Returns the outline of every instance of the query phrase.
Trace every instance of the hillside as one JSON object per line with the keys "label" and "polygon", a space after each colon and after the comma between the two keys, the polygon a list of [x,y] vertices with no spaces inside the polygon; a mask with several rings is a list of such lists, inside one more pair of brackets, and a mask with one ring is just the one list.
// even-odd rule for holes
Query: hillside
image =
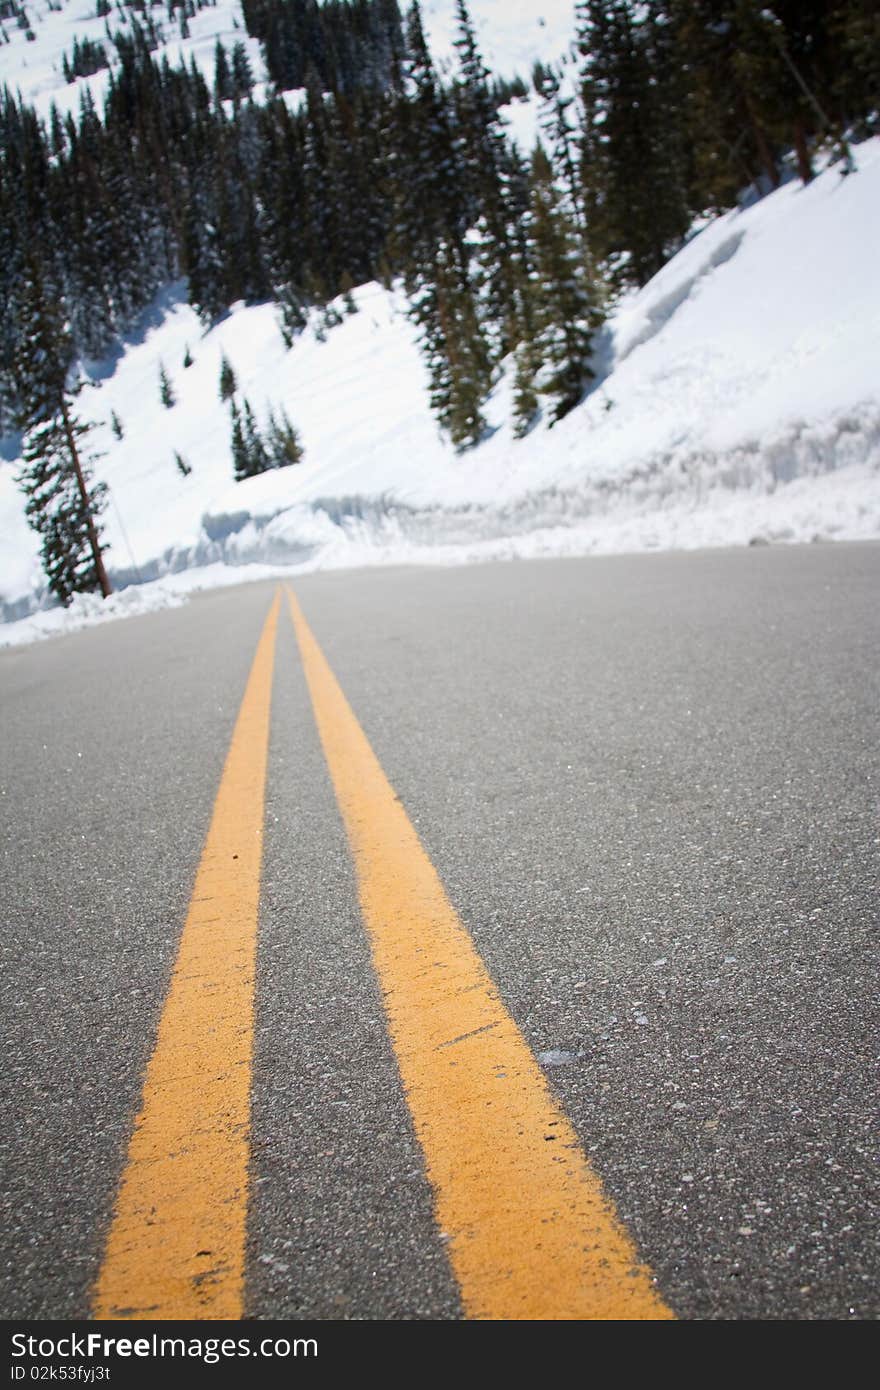
{"label": "hillside", "polygon": [[[429,411],[426,368],[403,294],[371,282],[354,290],[355,314],[339,299],[339,325],[326,329],[317,312],[288,349],[273,304],[238,305],[207,331],[179,282],[162,292],[115,353],[84,365],[90,382],[77,400],[78,414],[95,425],[91,438],[112,500],[104,519],[108,564],[115,586],[138,585],[105,604],[83,595],[68,612],[27,615],[47,604],[35,535],[28,529],[15,479],[17,442],[7,438],[0,470],[0,595],[7,624],[0,641],[21,640],[105,613],[174,600],[189,588],[264,573],[266,565],[311,568],[410,562],[451,563],[486,558],[880,536],[880,394],[875,371],[880,299],[874,240],[880,217],[880,139],[858,145],[853,175],[830,167],[805,188],[792,179],[767,197],[707,222],[644,288],[625,291],[596,341],[593,382],[582,403],[552,427],[545,410],[522,439],[511,426],[512,359],[505,360],[485,408],[488,431],[476,448],[455,452]],[[287,410],[304,444],[305,462],[237,483],[232,480],[229,412],[217,393],[221,361],[226,356],[261,422],[270,408]],[[480,6],[481,38],[499,70],[524,70],[528,52],[544,58],[565,48],[565,6],[521,5],[528,16],[540,8],[548,22],[529,25],[513,6]],[[47,13],[28,49],[27,96],[41,102],[58,93],[58,58],[89,5],[72,2],[59,13]],[[238,36],[233,6],[198,12],[182,47],[210,68],[216,35]],[[453,6],[435,3],[424,8],[441,58],[448,50]],[[167,410],[158,397],[160,368],[171,380],[175,403]],[[121,441],[109,426],[114,413],[124,428]],[[174,462],[177,452],[192,471],[184,478]],[[18,36],[0,54],[7,66]],[[514,103],[521,125],[529,106]]]}
{"label": "hillside", "polygon": [[[7,85],[47,118],[53,102],[63,113],[76,112],[84,86],[99,105],[107,86],[107,70],[66,83],[63,73],[63,59],[71,50],[75,38],[100,43],[106,36],[105,18],[97,14],[95,0],[29,0],[25,7],[34,38],[29,41],[24,30],[8,19],[3,25],[8,43],[0,45],[0,85]],[[564,58],[572,44],[575,0],[482,0],[474,8],[474,23],[485,60],[492,70],[508,77],[518,73],[526,79],[535,60],[552,63]],[[245,33],[240,0],[217,0],[216,4],[199,10],[188,21],[189,37],[181,37],[179,25],[164,25],[166,42],[159,45],[155,53],[175,63],[195,61],[207,80],[213,78],[215,42],[219,39],[227,46],[241,40],[246,46],[261,95],[267,81],[259,42]],[[441,68],[450,68],[454,62],[455,0],[428,0],[422,7],[426,32],[436,61]]]}

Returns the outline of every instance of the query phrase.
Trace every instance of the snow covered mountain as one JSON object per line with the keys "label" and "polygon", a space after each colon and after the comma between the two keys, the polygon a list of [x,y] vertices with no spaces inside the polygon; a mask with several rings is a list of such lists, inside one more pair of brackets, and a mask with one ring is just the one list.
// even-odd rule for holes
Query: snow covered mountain
{"label": "snow covered mountain", "polygon": [[[594,385],[582,404],[552,428],[543,418],[520,440],[510,426],[511,363],[487,403],[488,435],[477,448],[458,455],[439,433],[428,408],[426,371],[402,295],[373,284],[356,289],[354,315],[338,300],[342,323],[325,333],[316,317],[288,350],[273,305],[238,306],[207,332],[178,284],[163,292],[115,355],[86,365],[90,381],[77,402],[78,414],[95,425],[92,439],[112,502],[104,518],[108,566],[117,587],[132,586],[108,602],[81,596],[70,610],[27,616],[46,603],[36,538],[27,526],[16,481],[16,440],[4,440],[0,473],[0,598],[7,623],[0,641],[21,640],[111,612],[174,601],[187,588],[267,573],[266,566],[329,567],[414,561],[448,563],[487,558],[880,535],[880,280],[876,267],[876,228],[880,223],[880,139],[856,147],[857,173],[828,169],[806,188],[794,182],[703,227],[646,287],[625,295],[600,335]],[[46,113],[51,101],[73,103],[83,80],[99,92],[104,73],[66,85],[60,71],[74,35],[101,35],[92,0],[29,4],[34,40],[5,24],[12,41],[0,48],[0,77]],[[305,445],[305,462],[236,483],[232,479],[228,412],[217,386],[224,355],[261,419],[271,404],[286,408]],[[527,75],[531,58],[553,59],[566,51],[572,26],[570,4],[485,1],[473,7],[487,54],[498,71]],[[242,38],[236,5],[221,3],[191,19],[189,37],[169,45],[212,71],[215,37]],[[448,53],[454,5],[437,0],[424,6],[438,54]],[[159,373],[164,366],[173,390],[173,407],[160,402]],[[184,477],[174,454],[192,470]],[[259,46],[251,59],[259,76]]]}
{"label": "snow covered mountain", "polygon": [[[0,43],[0,85],[7,85],[46,117],[53,102],[63,114],[78,109],[83,84],[88,88],[99,107],[107,86],[107,70],[67,83],[63,71],[63,58],[70,53],[75,38],[100,43],[105,37],[106,18],[97,12],[96,0],[27,0],[24,6],[30,30],[18,26],[14,18],[2,21],[7,43]],[[535,60],[552,63],[565,59],[574,34],[574,0],[476,0],[471,9],[483,56],[493,71],[507,77],[519,73],[526,81]],[[216,4],[198,11],[187,21],[188,37],[180,37],[179,26],[166,25],[169,41],[156,49],[157,58],[167,57],[172,64],[195,61],[209,82],[213,77],[216,39],[231,47],[234,42],[244,41],[257,81],[266,82],[260,43],[246,34],[239,0],[217,0]],[[455,0],[427,0],[422,7],[424,22],[433,55],[440,66],[451,64],[454,56]]]}

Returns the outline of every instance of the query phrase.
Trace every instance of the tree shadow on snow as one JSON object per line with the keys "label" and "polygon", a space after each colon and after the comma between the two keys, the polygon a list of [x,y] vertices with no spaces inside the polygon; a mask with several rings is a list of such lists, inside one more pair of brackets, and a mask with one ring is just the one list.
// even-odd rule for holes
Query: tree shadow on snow
{"label": "tree shadow on snow", "polygon": [[180,279],[159,290],[151,303],[137,316],[130,328],[118,337],[103,356],[95,359],[83,358],[81,363],[84,374],[92,382],[105,381],[114,375],[118,365],[130,348],[143,344],[150,332],[161,327],[165,320],[178,306],[189,305],[187,280]]}

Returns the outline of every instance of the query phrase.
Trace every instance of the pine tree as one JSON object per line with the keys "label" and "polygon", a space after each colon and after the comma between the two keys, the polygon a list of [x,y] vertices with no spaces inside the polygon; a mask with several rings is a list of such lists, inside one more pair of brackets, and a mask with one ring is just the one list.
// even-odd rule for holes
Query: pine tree
{"label": "pine tree", "polygon": [[295,464],[301,461],[304,453],[298,435],[285,410],[281,408],[280,420],[270,408],[268,419],[268,451],[272,467],[279,468]]}
{"label": "pine tree", "polygon": [[524,339],[517,348],[515,355],[514,396],[513,414],[514,434],[517,439],[524,437],[536,421],[539,410],[539,400],[536,390],[535,383],[540,364],[537,348],[533,342]]}
{"label": "pine tree", "polygon": [[553,401],[552,420],[557,422],[580,401],[586,382],[594,376],[590,366],[593,331],[599,322],[586,274],[579,239],[554,182],[553,169],[540,143],[535,150],[532,163],[533,191],[529,224],[531,253],[534,265],[532,288],[537,331],[533,348],[541,364],[536,387]]}
{"label": "pine tree", "polygon": [[689,201],[694,210],[722,209],[735,201],[739,189],[751,183],[760,191],[759,181],[762,174],[774,185],[780,177],[766,134],[759,123],[753,102],[736,77],[731,60],[731,30],[729,16],[719,15],[717,0],[671,0],[670,7],[675,38],[677,66],[686,68],[687,82],[683,84],[681,110],[682,124],[690,152]]}
{"label": "pine tree", "polygon": [[183,365],[184,369],[187,369],[193,365],[194,360],[188,345],[186,345],[183,360]]}
{"label": "pine tree", "polygon": [[450,102],[437,74],[425,37],[420,7],[416,0],[407,11],[405,57],[403,68],[403,98],[393,101],[385,137],[388,148],[388,197],[393,211],[386,248],[395,266],[401,269],[408,289],[414,287],[417,270],[430,261],[438,239],[449,234],[461,235],[467,224],[463,181],[456,163]]}
{"label": "pine tree", "polygon": [[[821,0],[780,0],[769,6],[749,0],[667,0],[666,49],[680,75],[678,86],[688,146],[692,154],[692,202],[697,209],[727,207],[746,183],[753,182],[759,194],[778,186],[787,153],[793,146],[800,176],[807,183],[813,176],[811,147],[818,138],[833,142],[840,157],[848,161],[849,153],[843,133],[856,110],[868,111],[864,91],[853,109],[843,94],[859,84],[856,51],[847,52],[844,36],[850,20],[863,8],[861,0],[845,0],[839,7]],[[880,36],[876,7],[867,0],[874,30],[872,65],[877,78],[876,46]]]}
{"label": "pine tree", "polygon": [[342,300],[342,308],[337,311],[340,323],[349,316],[357,313],[357,306],[352,295],[354,287],[354,282],[346,270],[339,281],[339,293]]}
{"label": "pine tree", "polygon": [[98,519],[105,506],[106,486],[93,483],[91,463],[82,446],[90,430],[71,411],[69,401],[63,396],[54,414],[25,431],[22,446],[22,466],[18,479],[27,500],[24,514],[41,539],[41,561],[51,590],[65,607],[77,592],[100,590],[106,598],[111,591],[103,563]]}
{"label": "pine tree", "polygon": [[499,131],[498,118],[489,87],[490,75],[480,53],[473,24],[465,0],[456,0],[457,35],[453,42],[458,54],[459,70],[456,87],[456,103],[459,133],[463,158],[475,193],[479,196],[494,173]]}
{"label": "pine tree", "polygon": [[830,39],[836,47],[837,59],[831,70],[832,100],[840,121],[845,125],[856,123],[862,133],[877,132],[880,126],[880,12],[874,0],[840,0],[832,9],[828,22]]}
{"label": "pine tree", "polygon": [[615,283],[644,285],[677,249],[691,221],[686,195],[687,169],[677,90],[670,79],[665,37],[668,27],[663,5],[650,0],[584,0],[578,7],[578,38],[583,60],[581,73],[582,161],[586,223],[595,262],[607,266]]}
{"label": "pine tree", "polygon": [[542,99],[540,123],[552,164],[557,172],[565,210],[579,233],[583,233],[585,226],[583,206],[583,187],[578,168],[576,127],[569,118],[575,98],[564,95],[559,77],[549,69],[542,69],[540,92]]}
{"label": "pine tree", "polygon": [[232,52],[232,68],[231,75],[232,97],[236,104],[243,99],[249,98],[254,84],[253,74],[246,49],[242,41],[237,41],[234,46]]}
{"label": "pine tree", "polygon": [[67,607],[75,593],[100,590],[105,598],[112,592],[103,562],[98,518],[105,504],[106,487],[93,482],[91,460],[83,446],[90,429],[75,416],[66,377],[71,353],[70,338],[57,304],[48,299],[39,272],[32,267],[22,287],[21,328],[15,364],[19,404],[19,422],[23,429],[22,465],[17,479],[26,497],[25,515],[41,539],[41,559],[50,590]]}
{"label": "pine tree", "polygon": [[160,398],[161,402],[165,408],[170,409],[175,405],[176,399],[170,379],[164,366],[164,364],[160,363],[159,375],[160,389]]}
{"label": "pine tree", "polygon": [[511,332],[515,309],[513,236],[512,228],[523,209],[515,207],[511,198],[512,154],[506,143],[489,84],[489,74],[478,48],[475,32],[465,0],[455,0],[459,34],[454,41],[459,57],[460,70],[455,89],[457,159],[469,198],[468,220],[474,229],[469,246],[478,271],[478,288],[482,302],[484,326],[495,360],[500,360],[514,345]]}
{"label": "pine tree", "polygon": [[276,100],[261,109],[261,153],[256,166],[254,180],[264,264],[270,293],[278,307],[282,336],[288,349],[306,324],[306,297],[302,276],[304,266],[303,245],[305,226],[309,212],[303,193],[302,148],[302,128],[283,100]]}
{"label": "pine tree", "polygon": [[280,311],[280,327],[283,340],[287,349],[292,348],[295,338],[307,326],[308,318],[303,293],[290,282],[275,291],[275,299]]}
{"label": "pine tree", "polygon": [[[223,175],[219,168],[212,172],[208,170],[195,181],[186,210],[181,248],[183,264],[188,277],[190,300],[206,323],[210,324],[219,319],[236,296],[230,291],[226,251],[221,228],[222,219],[217,185],[223,183]],[[204,146],[204,159],[219,158],[219,145],[206,138]]]}
{"label": "pine tree", "polygon": [[233,397],[230,404],[231,414],[231,448],[234,477],[236,481],[240,481],[250,476],[249,461],[241,414]]}
{"label": "pine tree", "polygon": [[177,469],[184,478],[189,476],[192,472],[192,468],[178,451],[175,451],[174,458]]}
{"label": "pine tree", "polygon": [[420,343],[429,375],[431,408],[456,449],[461,451],[478,443],[487,428],[482,408],[491,386],[492,374],[491,354],[480,323],[476,299],[466,263],[453,245],[442,241],[438,246],[431,275],[423,274],[412,298],[411,316],[421,330]]}
{"label": "pine tree", "polygon": [[219,391],[221,401],[232,400],[237,390],[237,379],[232,365],[224,354],[221,360]]}
{"label": "pine tree", "polygon": [[123,423],[116,411],[114,409],[111,413],[111,425],[112,431],[117,440],[121,441],[124,436],[124,428]]}
{"label": "pine tree", "polygon": [[228,60],[224,46],[218,37],[215,45],[214,94],[218,105],[232,97],[232,83]]}
{"label": "pine tree", "polygon": [[268,470],[271,465],[268,452],[260,434],[254,413],[249,402],[246,398],[243,403],[243,428],[248,467],[248,476],[254,476]]}
{"label": "pine tree", "polygon": [[[273,467],[284,466],[286,462],[298,461],[293,458],[286,458],[284,463],[276,462],[276,457],[281,459],[284,449],[294,454],[298,446],[295,432],[285,414],[280,424],[274,421],[276,434],[268,447],[261,436],[253,410],[248,400],[244,400],[241,412],[233,398],[231,402],[231,422],[232,426],[231,445],[235,481],[255,476]],[[277,457],[274,448],[278,450]]]}

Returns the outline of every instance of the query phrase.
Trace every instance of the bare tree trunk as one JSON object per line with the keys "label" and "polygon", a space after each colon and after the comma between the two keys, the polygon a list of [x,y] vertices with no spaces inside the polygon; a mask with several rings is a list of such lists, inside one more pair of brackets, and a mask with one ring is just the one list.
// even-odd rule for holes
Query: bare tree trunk
{"label": "bare tree trunk", "polygon": [[112,590],[103,561],[99,540],[93,517],[87,490],[69,417],[66,401],[62,394],[61,409],[66,439],[74,468],[78,486],[87,521],[87,528],[95,569],[102,595],[105,599],[110,596]]}
{"label": "bare tree trunk", "polygon": [[805,185],[812,181],[814,173],[809,154],[804,123],[801,118],[797,118],[794,125],[794,142],[800,178]]}

